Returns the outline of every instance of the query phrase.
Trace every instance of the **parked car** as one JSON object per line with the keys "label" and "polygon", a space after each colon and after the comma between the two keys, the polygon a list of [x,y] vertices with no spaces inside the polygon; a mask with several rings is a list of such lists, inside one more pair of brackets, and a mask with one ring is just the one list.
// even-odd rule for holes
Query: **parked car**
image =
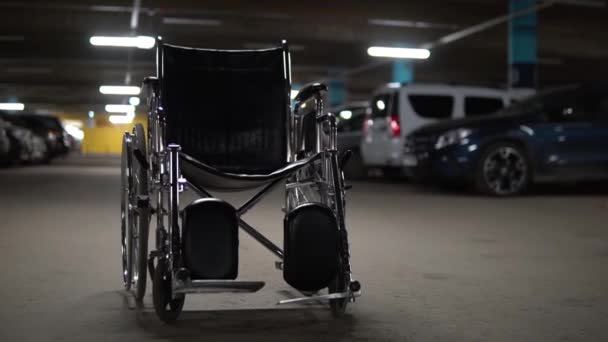
{"label": "parked car", "polygon": [[449,85],[431,84],[394,85],[389,84],[376,91],[371,102],[371,117],[367,120],[365,134],[361,144],[363,162],[366,166],[381,168],[386,175],[393,176],[402,174],[402,160],[405,137],[417,128],[443,120],[482,116],[500,110],[510,103],[509,95],[506,91],[489,88]]}
{"label": "parked car", "polygon": [[10,159],[11,143],[9,137],[9,132],[8,134],[9,127],[7,122],[0,118],[0,166],[3,166],[9,164],[11,160]]}
{"label": "parked car", "polygon": [[499,196],[508,196],[523,193],[533,182],[558,181],[596,180],[608,180],[608,89],[608,85],[573,85],[545,92],[507,108],[499,113],[490,116],[449,121],[420,128],[410,134],[405,145],[406,151],[401,160],[416,176],[429,175],[434,181],[470,184],[481,193]]}
{"label": "parked car", "polygon": [[359,179],[366,176],[366,169],[362,161],[360,150],[360,146],[363,134],[363,127],[366,120],[369,108],[369,102],[352,102],[329,110],[337,116],[338,120],[337,126],[338,136],[338,147],[340,151],[350,150],[353,154],[345,169],[346,176],[351,179]]}
{"label": "parked car", "polygon": [[47,162],[49,159],[49,151],[43,138],[39,136],[29,129],[27,128],[27,124],[20,115],[13,115],[0,112],[0,118],[4,121],[7,128],[6,132],[9,139],[10,145],[9,155],[7,159],[9,164],[18,162],[29,163]]}
{"label": "parked car", "polygon": [[58,118],[53,116],[28,114],[19,114],[20,118],[24,121],[28,128],[32,130],[36,134],[44,139],[51,158],[63,155],[69,152],[71,143],[69,134],[65,130]]}

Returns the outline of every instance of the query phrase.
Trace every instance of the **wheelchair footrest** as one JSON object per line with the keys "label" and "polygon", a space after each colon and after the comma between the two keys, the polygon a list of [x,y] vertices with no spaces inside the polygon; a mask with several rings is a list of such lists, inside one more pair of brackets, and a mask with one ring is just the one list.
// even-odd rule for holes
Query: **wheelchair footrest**
{"label": "wheelchair footrest", "polygon": [[348,291],[346,292],[338,293],[334,293],[322,295],[309,296],[282,300],[277,303],[277,305],[291,304],[300,303],[306,303],[320,301],[324,301],[334,299],[349,298],[352,302],[355,297],[359,297],[361,295],[361,291],[354,292]]}
{"label": "wheelchair footrest", "polygon": [[316,203],[307,203],[296,207],[285,216],[284,225],[284,245],[283,278],[288,284],[300,291],[315,292],[327,287],[337,274],[339,263],[339,232],[336,218],[331,209],[324,205]]}
{"label": "wheelchair footrest", "polygon": [[183,222],[183,253],[184,267],[188,270],[190,279],[197,280],[217,280],[221,279],[228,280],[236,279],[238,274],[238,221],[236,209],[227,202],[213,198],[203,198],[194,201],[184,208]]}
{"label": "wheelchair footrest", "polygon": [[178,285],[173,292],[178,293],[229,293],[256,292],[265,286],[265,282],[261,281],[250,281],[228,280],[219,279],[221,280],[194,280]]}

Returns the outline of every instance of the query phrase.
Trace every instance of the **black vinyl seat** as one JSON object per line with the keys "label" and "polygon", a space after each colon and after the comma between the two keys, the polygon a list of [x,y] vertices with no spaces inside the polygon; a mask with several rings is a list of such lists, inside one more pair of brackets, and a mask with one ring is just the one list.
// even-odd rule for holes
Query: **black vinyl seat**
{"label": "black vinyl seat", "polygon": [[320,154],[315,154],[309,157],[298,160],[272,172],[265,174],[239,174],[221,171],[207,164],[203,163],[184,153],[180,153],[180,167],[183,175],[190,183],[199,188],[206,188],[214,190],[233,191],[251,189],[288,176],[292,173],[314,161],[320,157]]}

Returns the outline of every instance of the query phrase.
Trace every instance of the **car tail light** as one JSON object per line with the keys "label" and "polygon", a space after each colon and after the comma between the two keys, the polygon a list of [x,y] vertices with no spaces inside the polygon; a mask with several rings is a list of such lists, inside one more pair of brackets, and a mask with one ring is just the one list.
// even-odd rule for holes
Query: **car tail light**
{"label": "car tail light", "polygon": [[372,121],[371,117],[368,114],[365,119],[363,123],[363,133],[366,137],[367,136],[369,132],[370,126],[372,124],[371,120]]}
{"label": "car tail light", "polygon": [[397,138],[401,135],[401,131],[400,120],[398,114],[393,114],[390,118],[390,119],[389,123],[392,135],[393,138]]}

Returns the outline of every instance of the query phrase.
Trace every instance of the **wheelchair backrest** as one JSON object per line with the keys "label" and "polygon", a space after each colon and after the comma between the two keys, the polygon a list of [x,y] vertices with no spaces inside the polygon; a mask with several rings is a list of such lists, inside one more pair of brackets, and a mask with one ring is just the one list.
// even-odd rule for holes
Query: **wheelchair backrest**
{"label": "wheelchair backrest", "polygon": [[160,97],[166,122],[166,142],[178,144],[182,147],[182,152],[204,163],[223,171],[244,174],[258,174],[273,171],[286,165],[288,157],[288,139],[290,128],[290,77],[289,53],[286,44],[275,48],[259,50],[226,50],[196,49],[163,44],[159,41],[157,49],[158,78],[160,82]]}

